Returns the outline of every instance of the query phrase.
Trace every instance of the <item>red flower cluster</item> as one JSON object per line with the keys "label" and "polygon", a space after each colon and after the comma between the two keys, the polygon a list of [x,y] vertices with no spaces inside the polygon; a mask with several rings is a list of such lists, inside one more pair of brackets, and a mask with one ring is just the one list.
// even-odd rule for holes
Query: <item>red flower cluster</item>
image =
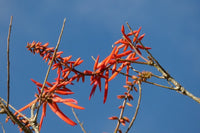
{"label": "red flower cluster", "polygon": [[[132,76],[132,80],[136,80],[138,76],[130,75],[129,74],[130,65],[136,61],[140,58],[144,59],[145,61],[149,61],[143,57],[140,50],[151,49],[148,47],[144,47],[138,43],[142,40],[145,34],[139,36],[140,31],[141,27],[137,30],[126,34],[123,25],[121,31],[123,35],[123,38],[119,40],[114,43],[116,45],[113,49],[111,53],[105,59],[100,62],[99,55],[96,59],[94,65],[93,70],[86,70],[83,72],[77,70],[76,67],[80,65],[84,61],[79,58],[74,61],[71,61],[72,56],[61,57],[62,51],[56,52],[56,56],[53,62],[53,66],[52,70],[57,70],[57,77],[53,83],[47,82],[44,88],[44,92],[41,92],[42,84],[32,79],[31,80],[36,84],[37,88],[39,94],[36,94],[36,99],[30,103],[19,110],[20,112],[30,107],[35,104],[40,100],[43,107],[42,112],[40,123],[40,128],[41,128],[43,120],[46,114],[46,106],[48,105],[54,113],[67,123],[73,126],[77,124],[67,117],[58,107],[57,103],[62,103],[74,108],[81,109],[85,109],[77,105],[78,102],[74,99],[63,99],[58,95],[69,95],[74,93],[65,86],[69,85],[73,85],[75,80],[78,83],[81,78],[83,83],[85,80],[85,76],[90,76],[90,85],[93,85],[89,98],[90,100],[92,95],[94,95],[95,91],[98,85],[101,92],[102,84],[102,78],[105,82],[104,87],[104,98],[103,102],[105,103],[107,98],[108,90],[108,83],[113,79],[126,67],[126,84],[128,84],[128,78]],[[48,47],[48,43],[42,45],[42,43],[38,42],[37,43],[33,41],[32,43],[28,43],[27,46],[28,50],[34,54],[38,52],[45,62],[49,61],[48,66],[53,58],[54,48],[52,47]],[[125,97],[132,100],[132,95],[128,93],[117,97],[121,99]],[[129,121],[128,119],[124,118],[120,120],[124,122],[125,121]],[[15,115],[19,114],[16,111]],[[129,38],[133,36],[133,39]],[[122,44],[118,46],[117,44]],[[131,104],[128,105],[131,106]]]}

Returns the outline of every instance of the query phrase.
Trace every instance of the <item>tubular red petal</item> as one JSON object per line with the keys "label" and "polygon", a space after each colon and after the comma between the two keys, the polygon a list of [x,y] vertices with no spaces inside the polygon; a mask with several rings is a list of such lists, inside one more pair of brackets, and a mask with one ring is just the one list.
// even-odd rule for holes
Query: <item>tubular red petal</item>
{"label": "tubular red petal", "polygon": [[55,93],[62,95],[67,95],[74,94],[74,92],[67,91],[59,90],[55,90]]}
{"label": "tubular red petal", "polygon": [[65,79],[68,77],[71,71],[69,71],[62,77]]}
{"label": "tubular red petal", "polygon": [[75,61],[74,66],[77,66],[81,58],[80,57]]}
{"label": "tubular red petal", "polygon": [[75,122],[70,119],[58,108],[57,104],[53,102],[54,103],[48,103],[49,106],[54,113],[64,121],[70,125],[74,126],[77,124]]}
{"label": "tubular red petal", "polygon": [[117,70],[117,71],[112,74],[112,76],[107,80],[110,81],[115,78],[122,69],[123,69],[124,65],[123,63]]}
{"label": "tubular red petal", "polygon": [[67,57],[62,58],[65,60],[63,62],[65,63],[69,61],[71,59],[72,55],[71,55]]}
{"label": "tubular red petal", "polygon": [[[129,75],[129,69],[130,69],[129,65],[127,65],[126,74]],[[129,77],[127,75],[126,78],[126,82],[127,82]]]}
{"label": "tubular red petal", "polygon": [[56,88],[57,90],[57,87],[58,83],[54,84],[49,90],[49,92],[51,92],[55,90]]}
{"label": "tubular red petal", "polygon": [[46,115],[46,108],[47,102],[44,102],[43,104],[42,113],[39,126],[39,130],[41,130],[41,125],[42,127],[43,120]]}
{"label": "tubular red petal", "polygon": [[69,106],[77,109],[81,109],[81,110],[85,109],[85,108],[74,104],[69,102],[62,102],[65,104]]}
{"label": "tubular red petal", "polygon": [[103,103],[105,103],[107,98],[108,90],[108,85],[109,71],[107,69],[105,75],[107,78],[105,80],[105,85],[104,98]]}
{"label": "tubular red petal", "polygon": [[44,44],[43,47],[46,47],[50,44],[48,42]]}
{"label": "tubular red petal", "polygon": [[111,54],[110,54],[105,62],[105,66],[106,66],[112,57],[115,52],[115,51],[117,47],[115,46],[112,51]]}
{"label": "tubular red petal", "polygon": [[128,36],[131,36],[137,33],[137,30],[136,30],[132,32],[130,32],[126,35]]}
{"label": "tubular red petal", "polygon": [[118,117],[116,116],[111,116],[113,117],[109,117],[108,119],[113,120],[118,120]]}
{"label": "tubular red petal", "polygon": [[19,111],[20,112],[21,112],[30,107],[36,102],[37,102],[38,99],[36,99],[34,100],[25,106],[18,110],[18,112],[15,112],[14,115],[17,115]]}
{"label": "tubular red petal", "polygon": [[117,64],[115,63],[112,68],[112,72],[113,74],[116,70]]}
{"label": "tubular red petal", "polygon": [[116,55],[116,58],[121,58],[121,57],[129,55],[131,52],[132,54],[132,50],[128,50],[130,51],[126,51],[120,54]]}
{"label": "tubular red petal", "polygon": [[84,74],[92,74],[94,72],[87,70],[86,71],[85,69]]}
{"label": "tubular red petal", "polygon": [[101,93],[101,78],[99,77],[98,76],[97,80],[100,91]]}
{"label": "tubular red petal", "polygon": [[82,82],[86,81],[85,80],[85,75],[82,75]]}
{"label": "tubular red petal", "polygon": [[145,48],[141,45],[136,45],[137,48],[142,49],[147,49],[147,50],[152,48],[148,47],[145,47]]}
{"label": "tubular red petal", "polygon": [[122,42],[121,41],[124,39],[119,39],[121,40],[117,40],[114,44],[118,44]]}
{"label": "tubular red petal", "polygon": [[46,81],[46,84],[51,87],[53,86],[50,82]]}
{"label": "tubular red petal", "polygon": [[140,27],[135,35],[134,39],[133,37],[133,41],[134,43],[137,39],[135,38],[138,38],[139,33],[141,29],[141,27]]}
{"label": "tubular red petal", "polygon": [[[140,41],[144,38],[145,34],[143,34],[137,39]],[[137,43],[137,42],[136,41],[136,43]]]}
{"label": "tubular red petal", "polygon": [[99,59],[99,55],[98,55],[94,65],[93,69],[95,72],[98,64]]}
{"label": "tubular red petal", "polygon": [[32,79],[30,80],[38,86],[38,87],[42,87],[42,84]]}
{"label": "tubular red petal", "polygon": [[125,51],[127,50],[129,45],[125,45],[124,49],[122,50]]}
{"label": "tubular red petal", "polygon": [[89,99],[90,101],[92,94],[93,96],[96,89],[98,82],[97,84],[97,80],[94,84],[90,94]]}
{"label": "tubular red petal", "polygon": [[125,46],[127,45],[124,44],[119,45],[117,48],[120,49],[124,47]]}
{"label": "tubular red petal", "polygon": [[52,98],[53,102],[57,103],[61,103],[68,102],[78,104],[78,102],[74,99],[63,99],[60,97],[56,95],[54,95],[53,100]]}

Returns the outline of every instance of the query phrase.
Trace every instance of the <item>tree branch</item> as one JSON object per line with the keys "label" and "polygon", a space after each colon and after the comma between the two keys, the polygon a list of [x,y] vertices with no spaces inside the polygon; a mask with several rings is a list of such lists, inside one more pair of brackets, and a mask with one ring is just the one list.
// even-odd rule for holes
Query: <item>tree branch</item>
{"label": "tree branch", "polygon": [[[35,120],[37,120],[38,112],[39,114],[39,109],[41,105],[42,100],[41,102],[42,94],[43,94],[45,85],[48,78],[49,73],[51,69],[53,62],[56,56],[56,53],[58,49],[61,39],[65,25],[66,19],[66,17],[63,22],[62,28],[60,33],[56,47],[54,51],[53,56],[47,71],[43,84],[41,89],[41,93],[39,97],[40,100],[39,101],[38,108],[35,116]],[[32,108],[33,110],[35,109],[33,108]]]}
{"label": "tree branch", "polygon": [[15,123],[26,133],[33,133],[30,128],[27,127],[20,122],[16,117],[4,104],[1,98],[0,99],[0,108],[4,110],[4,113],[8,114],[6,115],[9,116],[11,120]]}
{"label": "tree branch", "polygon": [[139,96],[137,105],[135,113],[130,123],[128,128],[127,129],[126,133],[128,133],[128,132],[131,128],[137,116],[140,105],[142,93],[141,83],[140,82],[138,83],[139,87]]}
{"label": "tree branch", "polygon": [[72,111],[75,117],[81,128],[84,133],[86,133],[86,132],[83,126],[83,123],[81,123],[76,114],[73,108],[72,107]]}
{"label": "tree branch", "polygon": [[9,54],[9,50],[10,36],[11,32],[12,22],[13,16],[11,16],[10,21],[9,29],[7,41],[7,103],[6,107],[8,108],[9,107],[10,93],[10,63]]}
{"label": "tree branch", "polygon": [[3,133],[5,133],[5,130],[3,125],[0,121],[0,125],[1,123]]}
{"label": "tree branch", "polygon": [[[166,80],[170,82],[175,86],[174,90],[176,90],[178,92],[191,98],[197,102],[200,103],[200,98],[195,96],[191,93],[188,91],[171,76],[159,63],[153,56],[145,47],[140,40],[139,41],[137,37],[136,39],[139,43],[142,47],[143,45],[143,47],[147,53],[148,53],[149,57],[152,61],[151,64],[152,62],[151,66],[153,65],[163,76]],[[133,31],[127,22],[127,25],[131,32],[133,32]],[[133,34],[134,36],[136,35],[134,34]]]}

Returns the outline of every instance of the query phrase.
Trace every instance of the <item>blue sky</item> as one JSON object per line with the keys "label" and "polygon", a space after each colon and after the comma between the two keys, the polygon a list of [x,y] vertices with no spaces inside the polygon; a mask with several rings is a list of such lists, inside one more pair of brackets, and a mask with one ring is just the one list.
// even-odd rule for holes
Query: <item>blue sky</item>
{"label": "blue sky", "polygon": [[[167,0],[163,1],[159,0],[128,0],[124,1],[116,0],[103,0],[99,1],[91,0],[75,0],[71,2],[63,0],[55,1],[56,0],[14,1],[0,0],[0,84],[0,96],[6,99],[6,45],[10,16],[13,15],[13,24],[10,45],[11,57],[11,104],[18,109],[34,99],[34,95],[36,91],[34,84],[30,81],[30,77],[42,83],[47,70],[47,66],[38,55],[34,56],[25,49],[27,42],[38,41],[45,43],[49,42],[51,46],[55,46],[59,35],[63,20],[66,16],[67,20],[59,50],[64,51],[64,56],[73,55],[73,59],[80,57],[85,60],[81,69],[92,69],[91,65],[95,62],[90,57],[99,55],[101,60],[110,53],[112,44],[121,37],[120,29],[122,24],[129,23],[131,27],[136,29],[142,25],[142,33],[146,33],[143,43],[147,46],[153,47],[151,52],[170,74],[187,89],[198,96],[200,96],[199,80],[200,78],[200,56],[199,52],[200,32],[200,2],[197,0]],[[200,129],[199,123],[200,117],[200,105],[187,97],[173,91],[148,85],[144,85],[141,106],[137,119],[130,132],[145,133],[186,133],[190,132],[195,133],[199,133]],[[123,93],[121,89],[123,84],[119,78],[112,81],[109,86],[109,92],[106,104],[103,104],[103,94],[97,90],[94,97],[89,101],[88,99],[91,88],[88,82],[81,84],[77,84],[70,88],[76,93],[70,96],[79,100],[79,105],[86,107],[84,111],[76,110],[80,120],[84,123],[85,128],[88,133],[110,133],[114,130],[116,123],[107,119],[108,117],[119,114],[118,106],[121,102],[116,99],[116,95]],[[59,132],[82,133],[79,126],[73,127],[69,126],[60,119],[48,108],[48,112],[43,125],[41,132]],[[4,122],[5,116],[0,115],[0,122],[2,122],[7,133],[17,133],[19,129],[10,122],[6,124]],[[69,107],[61,107],[64,111],[71,119],[75,120]],[[53,71],[48,80],[53,81]],[[138,94],[134,92],[135,100]],[[136,106],[136,99],[132,105]],[[127,113],[133,114],[133,110]],[[141,67],[141,70],[146,69]]]}

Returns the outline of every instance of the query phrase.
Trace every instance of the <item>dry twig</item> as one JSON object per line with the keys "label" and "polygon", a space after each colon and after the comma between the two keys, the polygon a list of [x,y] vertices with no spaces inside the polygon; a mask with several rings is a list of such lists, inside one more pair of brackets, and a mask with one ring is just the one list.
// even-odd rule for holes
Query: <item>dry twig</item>
{"label": "dry twig", "polygon": [[81,128],[84,133],[86,133],[86,132],[83,126],[83,123],[81,123],[73,108],[72,107],[72,111],[77,121]]}
{"label": "dry twig", "polygon": [[11,16],[10,21],[9,29],[7,41],[7,106],[6,104],[7,108],[9,107],[10,95],[10,65],[9,52],[9,48],[10,40],[11,30],[12,24],[13,16]]}

